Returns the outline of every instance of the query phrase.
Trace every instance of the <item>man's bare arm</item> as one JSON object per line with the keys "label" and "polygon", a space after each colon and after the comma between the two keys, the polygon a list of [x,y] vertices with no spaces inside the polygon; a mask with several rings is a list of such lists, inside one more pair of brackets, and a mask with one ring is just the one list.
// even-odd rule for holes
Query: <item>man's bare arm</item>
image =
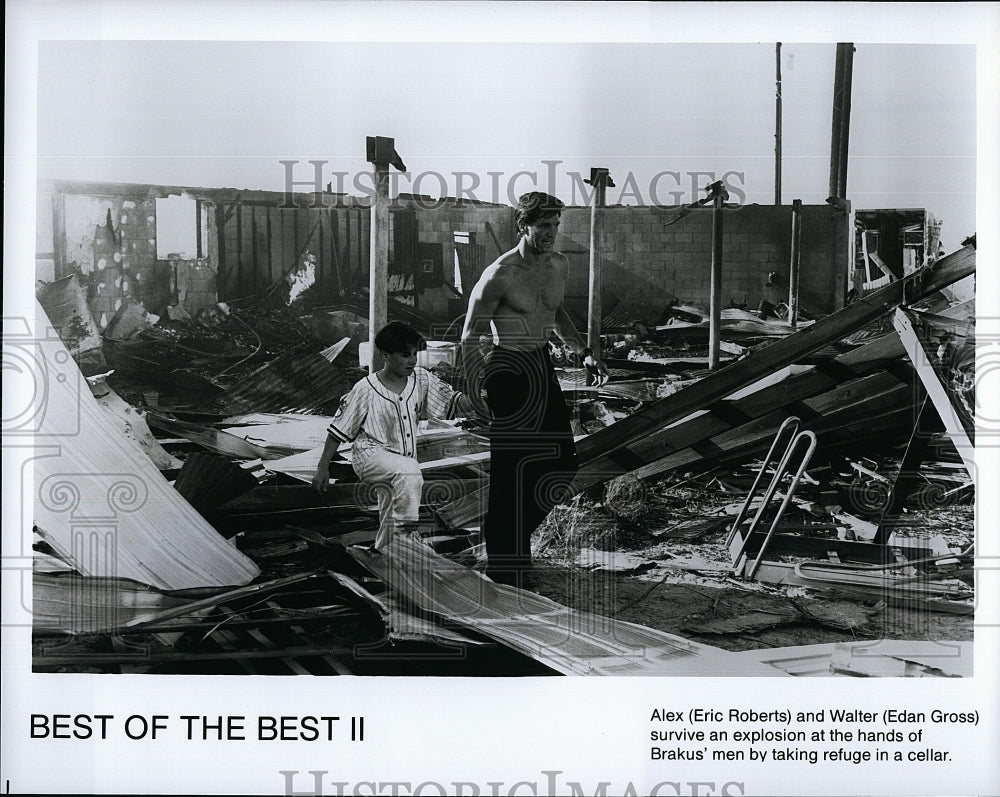
{"label": "man's bare arm", "polygon": [[479,336],[485,334],[492,334],[491,324],[504,295],[504,289],[498,267],[495,263],[486,270],[471,292],[461,342],[463,368],[466,376],[467,395],[484,417],[488,417],[480,397],[485,361],[479,346]]}
{"label": "man's bare arm", "polygon": [[554,331],[564,345],[571,349],[575,354],[579,356],[586,344],[569,315],[566,311],[564,306],[560,305],[555,314],[554,325]]}

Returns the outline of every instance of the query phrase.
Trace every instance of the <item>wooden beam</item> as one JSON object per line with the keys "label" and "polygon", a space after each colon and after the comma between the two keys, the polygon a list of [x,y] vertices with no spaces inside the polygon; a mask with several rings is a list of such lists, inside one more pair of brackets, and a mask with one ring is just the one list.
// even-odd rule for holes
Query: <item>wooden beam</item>
{"label": "wooden beam", "polygon": [[794,199],[792,209],[792,231],[789,282],[788,319],[791,326],[797,326],[799,307],[799,293],[801,249],[802,203],[801,199]]}
{"label": "wooden beam", "polygon": [[896,308],[893,320],[897,331],[909,355],[911,363],[943,423],[969,474],[975,478],[974,459],[974,430],[966,428],[962,418],[953,405],[949,394],[942,381],[937,368],[934,364],[934,356],[921,339],[911,313],[901,308]]}
{"label": "wooden beam", "polygon": [[714,373],[697,383],[657,401],[640,411],[580,441],[578,447],[580,462],[610,479],[628,470],[608,455],[621,448],[726,397],[854,331],[891,310],[906,299],[914,301],[975,272],[975,248],[968,246],[915,273],[909,278],[891,284],[789,336],[775,341],[764,348]]}
{"label": "wooden beam", "polygon": [[591,168],[591,178],[586,182],[594,187],[590,218],[588,307],[588,327],[587,344],[593,351],[595,358],[600,356],[600,350],[602,291],[601,239],[603,230],[606,200],[606,187],[614,185],[607,168]]}
{"label": "wooden beam", "polygon": [[930,438],[926,430],[927,425],[936,415],[934,407],[929,397],[925,395],[915,420],[914,427],[889,494],[888,499],[879,520],[876,534],[872,541],[880,545],[885,545],[902,514],[903,506],[913,487],[919,480],[919,467],[929,446]]}

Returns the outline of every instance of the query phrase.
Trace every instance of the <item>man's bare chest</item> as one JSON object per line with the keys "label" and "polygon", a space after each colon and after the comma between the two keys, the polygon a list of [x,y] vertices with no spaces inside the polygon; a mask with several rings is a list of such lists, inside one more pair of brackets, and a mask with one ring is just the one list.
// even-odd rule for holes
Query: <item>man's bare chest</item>
{"label": "man's bare chest", "polygon": [[504,304],[516,312],[525,314],[548,313],[557,310],[564,298],[564,281],[555,273],[546,275],[526,274],[517,279],[509,280],[504,296]]}

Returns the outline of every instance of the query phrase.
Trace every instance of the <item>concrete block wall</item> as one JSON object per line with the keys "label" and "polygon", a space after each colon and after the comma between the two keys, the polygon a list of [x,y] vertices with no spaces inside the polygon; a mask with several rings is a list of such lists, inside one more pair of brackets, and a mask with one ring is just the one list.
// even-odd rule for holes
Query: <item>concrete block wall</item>
{"label": "concrete block wall", "polygon": [[417,219],[419,241],[423,243],[441,243],[446,280],[451,282],[453,278],[451,265],[455,256],[454,233],[459,232],[475,233],[477,243],[485,247],[488,253],[488,263],[500,255],[487,228],[488,222],[504,252],[517,244],[513,220],[513,209],[501,206],[486,206],[467,203],[448,202],[436,207],[422,207],[414,200],[400,200],[401,206],[415,208]]}
{"label": "concrete block wall", "polygon": [[[709,208],[694,210],[667,227],[667,222],[678,218],[679,210],[655,207],[608,207],[601,244],[605,293],[640,306],[654,304],[665,305],[672,300],[705,306],[709,303],[712,235],[712,212]],[[791,207],[751,205],[725,211],[723,230],[723,305],[745,305],[754,310],[762,299],[775,303],[787,301],[791,242]],[[805,309],[826,314],[844,305],[848,261],[849,215],[828,205],[803,206],[800,302]],[[562,250],[570,252],[571,274],[566,296],[578,299],[587,295],[589,254],[590,208],[567,208],[560,227]],[[773,286],[767,283],[771,273],[776,275]]]}
{"label": "concrete block wall", "polygon": [[[601,244],[606,312],[619,301],[656,313],[672,301],[709,306],[713,211],[709,208],[694,210],[678,219],[679,209],[629,206],[607,208]],[[754,310],[763,299],[775,304],[787,301],[791,245],[791,206],[750,205],[725,210],[723,242],[723,306],[742,305]],[[828,314],[844,305],[849,254],[849,215],[827,205],[803,206],[800,302],[804,310]],[[417,213],[419,241],[442,244],[446,276],[454,257],[454,232],[473,232],[489,254],[486,265],[499,253],[485,225],[490,224],[504,252],[517,243],[513,208],[451,203],[424,209],[412,200],[404,200],[404,206],[413,207]],[[570,276],[567,287],[567,304],[586,306],[589,269],[590,208],[571,207],[564,210],[557,247],[570,258]]]}

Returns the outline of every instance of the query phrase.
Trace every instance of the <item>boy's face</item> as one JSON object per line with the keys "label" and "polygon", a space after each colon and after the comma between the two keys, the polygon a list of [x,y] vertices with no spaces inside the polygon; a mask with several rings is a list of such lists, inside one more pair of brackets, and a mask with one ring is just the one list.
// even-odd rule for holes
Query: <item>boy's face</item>
{"label": "boy's face", "polygon": [[404,379],[409,377],[414,371],[417,361],[417,348],[411,347],[407,352],[399,353],[384,353],[384,358],[387,371],[392,375],[398,378]]}

